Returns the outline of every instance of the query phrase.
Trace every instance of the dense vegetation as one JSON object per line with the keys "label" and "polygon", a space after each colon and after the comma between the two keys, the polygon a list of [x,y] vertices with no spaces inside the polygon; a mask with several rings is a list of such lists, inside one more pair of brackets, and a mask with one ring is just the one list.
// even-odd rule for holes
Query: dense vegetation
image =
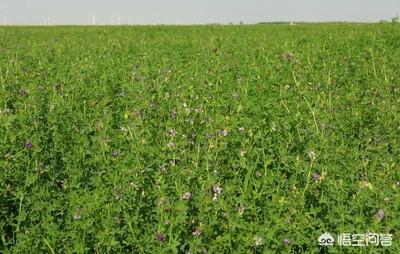
{"label": "dense vegetation", "polygon": [[[333,253],[400,253],[400,166],[400,26],[388,24],[327,24],[323,25],[288,25],[153,27],[1,27],[0,33],[0,252],[13,253],[315,253],[322,251]],[[318,247],[317,238],[323,233],[391,233],[394,244],[390,247]]]}

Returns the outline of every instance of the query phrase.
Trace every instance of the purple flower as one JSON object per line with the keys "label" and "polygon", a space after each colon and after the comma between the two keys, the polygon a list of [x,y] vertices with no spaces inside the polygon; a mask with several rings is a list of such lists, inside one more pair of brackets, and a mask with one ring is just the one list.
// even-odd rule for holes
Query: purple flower
{"label": "purple flower", "polygon": [[225,129],[221,129],[223,130],[219,130],[218,133],[220,136],[226,137],[228,135],[228,131]]}
{"label": "purple flower", "polygon": [[318,181],[321,180],[321,175],[315,172],[312,174],[312,178],[314,181]]}
{"label": "purple flower", "polygon": [[214,193],[213,197],[213,201],[217,201],[220,196],[222,192],[222,188],[218,185],[217,185],[213,187],[213,191]]}
{"label": "purple flower", "polygon": [[213,190],[214,194],[221,195],[222,191],[222,188],[218,185],[217,185],[213,187]]}
{"label": "purple flower", "polygon": [[33,144],[32,142],[28,140],[29,141],[26,141],[24,145],[26,147],[24,148],[31,149],[32,149],[34,145]]}
{"label": "purple flower", "polygon": [[283,240],[283,244],[286,246],[290,244],[290,240],[286,238]]}
{"label": "purple flower", "polygon": [[156,239],[157,241],[161,241],[162,242],[166,240],[166,236],[163,234],[159,232],[159,233],[156,234]]}

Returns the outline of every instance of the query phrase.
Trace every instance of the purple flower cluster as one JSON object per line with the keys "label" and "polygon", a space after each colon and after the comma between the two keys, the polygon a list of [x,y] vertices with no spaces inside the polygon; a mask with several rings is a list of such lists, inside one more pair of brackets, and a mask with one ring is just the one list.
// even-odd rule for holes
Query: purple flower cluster
{"label": "purple flower cluster", "polygon": [[217,185],[213,187],[213,193],[214,193],[213,197],[213,201],[217,201],[222,193],[222,188],[218,185]]}

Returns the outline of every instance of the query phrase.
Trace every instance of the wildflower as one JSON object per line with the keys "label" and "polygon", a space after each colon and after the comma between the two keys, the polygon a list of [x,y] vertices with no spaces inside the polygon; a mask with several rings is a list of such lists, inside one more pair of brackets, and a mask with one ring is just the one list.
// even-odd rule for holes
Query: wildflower
{"label": "wildflower", "polygon": [[196,228],[192,233],[193,236],[200,236],[202,232],[199,228]]}
{"label": "wildflower", "polygon": [[217,185],[213,187],[213,193],[214,193],[213,197],[213,201],[217,201],[219,198],[222,192],[222,188],[218,185]]}
{"label": "wildflower", "polygon": [[242,150],[240,152],[240,156],[242,156],[243,157],[247,152],[248,151]]}
{"label": "wildflower", "polygon": [[175,137],[177,133],[176,130],[172,129],[171,128],[168,132],[168,135],[171,137]]}
{"label": "wildflower", "polygon": [[80,208],[76,209],[76,211],[73,217],[75,220],[80,220],[82,218],[83,208]]}
{"label": "wildflower", "polygon": [[290,240],[286,238],[283,240],[283,244],[286,246],[290,244]]}
{"label": "wildflower", "polygon": [[117,150],[116,150],[112,152],[112,156],[115,157],[119,157],[120,156],[120,152]]}
{"label": "wildflower", "polygon": [[188,192],[185,192],[182,196],[183,199],[186,200],[190,200],[192,197],[192,193]]}
{"label": "wildflower", "polygon": [[245,130],[245,128],[244,127],[240,127],[238,130],[241,132],[244,132]]}
{"label": "wildflower", "polygon": [[28,140],[29,141],[26,141],[24,145],[26,147],[24,148],[31,149],[32,149],[34,145],[33,144],[32,142]]}
{"label": "wildflower", "polygon": [[128,130],[125,126],[121,126],[120,129],[120,131],[125,133],[129,131]]}
{"label": "wildflower", "polygon": [[221,129],[223,130],[219,130],[218,133],[220,136],[226,137],[228,135],[228,131],[225,129]]}
{"label": "wildflower", "polygon": [[29,93],[29,91],[25,89],[20,89],[19,92],[20,95],[23,96],[27,96]]}
{"label": "wildflower", "polygon": [[378,223],[382,221],[384,219],[385,215],[383,209],[379,209],[375,215],[375,218]]}
{"label": "wildflower", "polygon": [[253,238],[255,246],[259,246],[263,245],[264,241],[262,237],[258,236],[254,236],[254,238]]}
{"label": "wildflower", "polygon": [[314,181],[318,181],[321,180],[321,175],[315,172],[312,174],[312,178]]}
{"label": "wildflower", "polygon": [[166,240],[166,236],[163,234],[159,232],[156,234],[156,240],[162,242]]}
{"label": "wildflower", "polygon": [[309,157],[312,161],[316,159],[316,155],[314,151],[310,151],[308,154]]}
{"label": "wildflower", "polygon": [[171,117],[174,119],[178,118],[177,117],[177,112],[176,111],[172,111],[171,113]]}
{"label": "wildflower", "polygon": [[213,187],[213,190],[214,194],[221,195],[222,191],[222,188],[218,185],[217,185]]}

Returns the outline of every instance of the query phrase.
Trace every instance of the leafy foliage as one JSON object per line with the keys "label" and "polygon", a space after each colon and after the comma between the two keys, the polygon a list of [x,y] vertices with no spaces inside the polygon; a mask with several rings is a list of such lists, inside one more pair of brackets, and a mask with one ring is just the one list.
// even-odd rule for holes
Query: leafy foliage
{"label": "leafy foliage", "polygon": [[[365,25],[348,24],[300,25],[149,27],[29,27],[0,28],[0,253],[213,253],[316,253],[324,250],[317,245],[318,236],[327,231],[337,234],[344,232],[361,233],[372,232],[393,234],[393,247],[367,247],[382,253],[399,253],[400,125],[400,73],[399,26],[387,24]],[[360,253],[360,248],[341,248],[329,247],[331,253]]]}

